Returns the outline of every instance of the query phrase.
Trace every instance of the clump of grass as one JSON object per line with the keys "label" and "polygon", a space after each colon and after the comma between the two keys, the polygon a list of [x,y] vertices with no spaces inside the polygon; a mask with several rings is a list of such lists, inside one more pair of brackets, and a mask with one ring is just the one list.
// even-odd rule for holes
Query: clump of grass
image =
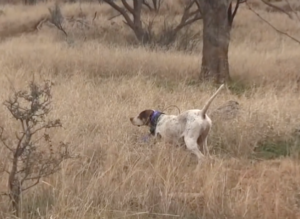
{"label": "clump of grass", "polygon": [[254,157],[262,159],[274,159],[282,157],[286,157],[299,158],[300,148],[299,140],[299,136],[294,136],[287,139],[283,137],[271,138],[265,139],[262,141],[258,142],[258,143],[254,150]]}

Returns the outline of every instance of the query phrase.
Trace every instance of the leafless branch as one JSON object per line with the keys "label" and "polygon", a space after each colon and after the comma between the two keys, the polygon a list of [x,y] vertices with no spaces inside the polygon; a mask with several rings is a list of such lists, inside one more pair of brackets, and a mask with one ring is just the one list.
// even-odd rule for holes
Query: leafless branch
{"label": "leafless branch", "polygon": [[0,141],[8,150],[12,152],[13,150],[11,147],[10,148],[6,142],[6,140],[3,136],[4,128],[2,127],[0,127]]}
{"label": "leafless branch", "polygon": [[285,14],[291,19],[293,18],[290,14],[281,8],[265,0],[261,0],[263,3],[270,7],[274,8],[276,10],[281,12]]}
{"label": "leafless branch", "polygon": [[237,12],[240,4],[239,0],[237,0],[234,11],[233,12],[231,18],[232,16],[231,20],[231,24],[232,23]]}
{"label": "leafless branch", "polygon": [[[117,11],[123,16],[127,24],[132,28],[134,28],[134,26],[133,21],[132,21],[127,13],[127,10],[126,10],[123,8],[117,5],[114,1],[110,0],[104,0],[104,2],[106,2],[108,4]],[[129,11],[131,14],[132,12]]]}
{"label": "leafless branch", "polygon": [[293,10],[295,9],[293,8],[288,0],[285,0],[285,1],[289,7],[293,12],[296,16],[299,22],[300,22],[300,17],[297,12],[298,11]]}
{"label": "leafless branch", "polygon": [[51,17],[49,21],[65,34],[66,38],[68,35],[62,26],[63,17],[59,6],[58,3],[56,3],[54,8],[53,9],[49,8],[48,9]]}
{"label": "leafless branch", "polygon": [[40,182],[40,178],[38,178],[35,182],[28,186],[24,188],[22,188],[22,191],[25,191],[35,186]]}
{"label": "leafless branch", "polygon": [[159,12],[158,11],[160,10],[161,5],[163,2],[163,0],[152,0],[152,7],[151,5],[147,0],[143,0],[143,4],[151,11]]}
{"label": "leafless branch", "polygon": [[143,4],[151,11],[153,11],[154,10],[147,1],[148,0],[143,0]]}
{"label": "leafless branch", "polygon": [[131,14],[135,14],[135,12],[133,8],[128,4],[126,0],[121,0],[124,6]]}
{"label": "leafless branch", "polygon": [[300,44],[300,40],[299,40],[296,38],[287,33],[280,30],[273,25],[268,21],[265,19],[258,13],[247,3],[246,4],[247,6],[250,11],[251,11],[258,17],[272,28],[277,32],[281,34],[286,36],[294,41],[299,44]]}
{"label": "leafless branch", "polygon": [[97,17],[97,10],[94,14],[94,16],[92,20],[93,23]]}
{"label": "leafless branch", "polygon": [[[175,33],[179,32],[182,28],[193,23],[198,20],[202,19],[201,11],[200,9],[200,5],[196,3],[198,2],[195,0],[190,0],[188,4],[185,6],[184,10],[180,23],[174,28],[173,32]],[[197,7],[197,9],[192,12],[190,12],[190,10],[195,3]]]}

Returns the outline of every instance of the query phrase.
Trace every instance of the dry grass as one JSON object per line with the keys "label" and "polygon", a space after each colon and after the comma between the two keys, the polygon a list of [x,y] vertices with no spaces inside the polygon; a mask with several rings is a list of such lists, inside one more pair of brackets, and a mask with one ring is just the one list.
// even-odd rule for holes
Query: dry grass
{"label": "dry grass", "polygon": [[[195,172],[196,158],[184,149],[172,147],[151,140],[144,142],[143,138],[149,131],[145,128],[133,128],[128,118],[145,108],[163,108],[175,104],[182,110],[201,107],[214,90],[195,83],[199,70],[201,42],[194,52],[190,53],[173,50],[163,51],[132,46],[133,35],[123,26],[121,18],[115,18],[113,24],[105,20],[113,14],[107,6],[83,4],[80,11],[79,4],[63,5],[62,10],[66,17],[80,17],[89,25],[80,27],[68,22],[64,24],[70,36],[67,42],[61,32],[46,24],[37,32],[26,34],[16,28],[47,15],[47,7],[42,4],[34,7],[14,6],[5,6],[0,25],[0,34],[8,37],[0,43],[0,102],[4,101],[13,91],[25,87],[33,77],[38,81],[49,79],[55,82],[52,117],[61,119],[64,126],[63,131],[55,133],[55,140],[71,142],[72,150],[81,158],[65,162],[61,172],[54,176],[46,179],[33,189],[24,195],[22,205],[24,218],[210,218],[300,218],[300,185],[299,144],[292,131],[300,124],[299,107],[299,45],[275,32],[244,7],[238,15],[234,26],[230,48],[230,62],[232,75],[236,82],[231,85],[231,90],[224,90],[212,105],[211,111],[229,100],[237,100],[242,108],[238,117],[230,122],[215,118],[209,140],[209,145],[214,157]],[[299,22],[289,20],[285,15],[260,10],[261,14],[281,29],[299,38],[300,34]],[[7,136],[13,137],[16,124],[4,107],[0,107],[0,125],[5,127]],[[0,197],[0,218],[10,218],[5,197]],[[6,190],[6,174],[0,180],[0,191]],[[0,147],[1,162],[6,162],[6,151]],[[257,146],[262,160],[253,159]],[[265,152],[278,157],[267,161]],[[98,17],[92,22],[94,11],[98,11]],[[287,152],[288,156],[277,158]],[[175,110],[167,111],[176,114]],[[17,35],[13,30],[19,30]]]}

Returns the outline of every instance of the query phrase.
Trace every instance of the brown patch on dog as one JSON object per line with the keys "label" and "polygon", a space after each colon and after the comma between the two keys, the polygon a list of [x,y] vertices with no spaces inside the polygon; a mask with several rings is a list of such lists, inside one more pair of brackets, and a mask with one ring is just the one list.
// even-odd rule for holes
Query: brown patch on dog
{"label": "brown patch on dog", "polygon": [[209,128],[206,128],[199,136],[197,140],[197,142],[199,149],[202,153],[206,155],[208,152],[209,151],[205,151],[204,144],[205,139],[207,136],[209,132]]}

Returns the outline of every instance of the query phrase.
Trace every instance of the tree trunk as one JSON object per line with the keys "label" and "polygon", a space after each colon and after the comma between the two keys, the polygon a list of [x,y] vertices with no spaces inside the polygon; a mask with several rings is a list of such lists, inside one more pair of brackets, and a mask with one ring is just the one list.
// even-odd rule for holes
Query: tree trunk
{"label": "tree trunk", "polygon": [[17,178],[17,174],[18,168],[17,170],[18,164],[18,160],[19,156],[17,150],[14,155],[13,162],[9,177],[8,182],[9,187],[9,191],[12,207],[14,212],[14,216],[19,217],[20,206],[20,202],[21,188],[19,180]]}
{"label": "tree trunk", "polygon": [[231,23],[229,13],[229,7],[231,2],[228,0],[199,0],[201,7],[203,18],[203,40],[202,63],[200,75],[200,80],[211,80],[217,83],[223,83],[230,80],[229,68],[228,57],[228,53],[230,38]]}
{"label": "tree trunk", "polygon": [[133,16],[133,29],[138,40],[144,44],[146,44],[148,41],[148,39],[146,31],[144,30],[141,18],[142,5],[142,1],[140,0],[134,0],[133,3],[133,11],[134,9]]}

